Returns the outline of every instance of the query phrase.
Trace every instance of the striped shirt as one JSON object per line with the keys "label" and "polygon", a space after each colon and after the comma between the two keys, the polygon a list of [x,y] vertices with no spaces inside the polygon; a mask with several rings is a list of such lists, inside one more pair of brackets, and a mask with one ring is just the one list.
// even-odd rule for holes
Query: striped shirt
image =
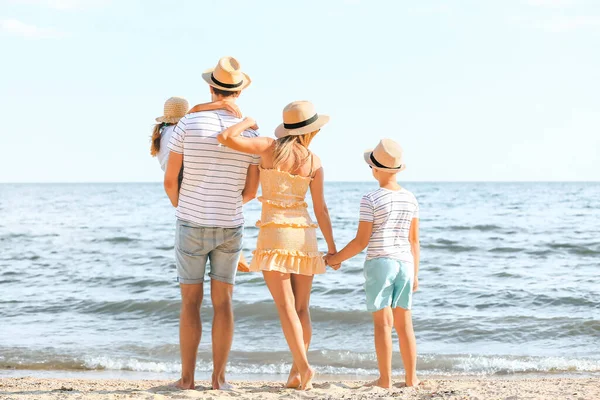
{"label": "striped shirt", "polygon": [[373,223],[373,228],[367,251],[367,260],[384,257],[412,263],[414,262],[409,241],[409,233],[412,220],[419,217],[419,206],[414,194],[403,188],[397,191],[380,188],[363,196],[360,206],[360,221]]}
{"label": "striped shirt", "polygon": [[[260,157],[235,151],[219,144],[216,137],[221,132],[241,120],[222,110],[216,110],[189,114],[182,118],[174,129],[169,145],[170,150],[183,155],[183,180],[179,195],[179,202],[176,212],[177,219],[191,222],[206,227],[236,228],[244,225],[242,209],[242,194],[249,165],[257,165]],[[246,130],[242,135],[246,137],[257,137],[258,133],[252,130]]]}

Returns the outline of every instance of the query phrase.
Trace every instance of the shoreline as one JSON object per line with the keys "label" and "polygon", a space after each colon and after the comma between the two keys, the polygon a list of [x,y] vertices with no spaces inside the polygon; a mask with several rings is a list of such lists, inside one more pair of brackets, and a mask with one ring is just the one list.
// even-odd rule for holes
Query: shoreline
{"label": "shoreline", "polygon": [[61,399],[194,399],[234,398],[255,400],[262,399],[330,398],[359,399],[386,398],[415,399],[480,399],[498,399],[515,400],[522,398],[543,400],[556,399],[565,399],[588,400],[600,398],[600,384],[597,378],[584,377],[572,378],[547,377],[541,378],[522,377],[507,379],[503,377],[459,377],[425,378],[423,386],[418,388],[405,388],[401,380],[394,380],[394,387],[390,390],[361,386],[370,381],[365,379],[355,380],[335,380],[327,381],[319,378],[315,381],[313,390],[306,392],[282,388],[282,381],[264,380],[232,380],[235,389],[227,392],[210,390],[209,382],[205,380],[196,382],[198,390],[182,391],[167,386],[174,380],[152,380],[44,378],[30,377],[0,377],[0,399],[48,400]]}

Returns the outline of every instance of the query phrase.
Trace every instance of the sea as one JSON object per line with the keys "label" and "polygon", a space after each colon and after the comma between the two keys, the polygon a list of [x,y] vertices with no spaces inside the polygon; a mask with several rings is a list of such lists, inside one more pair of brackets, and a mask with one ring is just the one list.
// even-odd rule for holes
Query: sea
{"label": "sea", "polygon": [[[403,185],[415,194],[420,204],[421,259],[419,291],[414,296],[413,316],[418,348],[418,372],[423,376],[509,376],[544,374],[600,376],[600,183],[458,183],[410,182]],[[0,376],[102,373],[118,377],[176,378],[180,370],[178,338],[180,299],[174,259],[175,216],[160,183],[93,183],[87,184],[0,184]],[[314,331],[308,359],[320,374],[358,378],[376,375],[372,320],[365,307],[363,269],[364,253],[344,263],[339,271],[330,270],[315,278],[310,305]],[[292,360],[271,298],[260,273],[239,273],[234,291],[235,335],[228,369],[230,376],[259,377],[287,374]],[[356,234],[361,195],[376,188],[375,182],[357,183],[326,183],[326,196],[339,249]],[[197,374],[200,379],[211,376],[211,321],[210,286],[207,279],[202,314],[204,331],[198,355]],[[260,216],[260,204],[254,201],[245,206],[245,256],[250,259],[258,231],[254,224]],[[393,365],[396,374],[403,374],[396,336]],[[325,242],[320,238],[320,249],[326,250]]]}

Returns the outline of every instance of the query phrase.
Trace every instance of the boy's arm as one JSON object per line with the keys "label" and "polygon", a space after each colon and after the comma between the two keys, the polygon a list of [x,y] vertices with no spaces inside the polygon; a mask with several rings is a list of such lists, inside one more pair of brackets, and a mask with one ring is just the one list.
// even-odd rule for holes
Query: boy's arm
{"label": "boy's arm", "polygon": [[341,263],[350,258],[354,257],[365,249],[368,245],[372,232],[373,222],[360,221],[356,235],[356,237],[350,242],[339,252],[331,256],[327,256],[326,260],[329,265],[336,265]]}
{"label": "boy's arm", "polygon": [[242,114],[238,106],[234,103],[229,101],[225,101],[221,100],[216,102],[206,103],[196,105],[188,111],[188,114],[198,112],[205,111],[209,111],[219,109],[223,109],[230,113],[238,118],[242,118]]}
{"label": "boy's arm", "polygon": [[418,278],[420,255],[419,227],[419,218],[412,218],[409,234],[409,240],[414,261],[414,275],[413,292],[418,290],[419,283]]}
{"label": "boy's arm", "polygon": [[245,186],[242,192],[243,204],[245,204],[255,198],[257,193],[259,184],[260,176],[260,171],[258,165],[249,165],[248,167],[246,179]]}

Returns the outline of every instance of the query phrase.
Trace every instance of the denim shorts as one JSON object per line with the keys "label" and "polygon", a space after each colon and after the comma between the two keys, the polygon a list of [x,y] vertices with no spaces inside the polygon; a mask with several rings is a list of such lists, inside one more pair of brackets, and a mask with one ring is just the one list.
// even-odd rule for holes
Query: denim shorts
{"label": "denim shorts", "polygon": [[374,258],[366,261],[364,267],[365,285],[367,309],[371,312],[377,311],[387,307],[395,308],[399,307],[407,310],[411,310],[412,304],[414,273],[414,264],[389,258]]}
{"label": "denim shorts", "polygon": [[186,221],[177,219],[176,228],[176,244],[175,249],[178,280],[182,284],[198,284],[204,282],[207,260],[210,266],[209,274],[210,278],[219,281],[229,284],[234,284],[239,260],[241,255],[243,243],[243,227],[233,228],[205,227]]}

